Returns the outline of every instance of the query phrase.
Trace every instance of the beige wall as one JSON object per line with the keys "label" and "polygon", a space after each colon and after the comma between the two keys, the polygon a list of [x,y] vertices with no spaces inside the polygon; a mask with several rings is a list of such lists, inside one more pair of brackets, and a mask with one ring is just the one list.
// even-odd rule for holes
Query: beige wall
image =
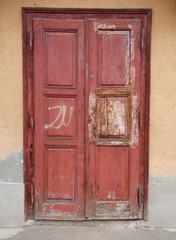
{"label": "beige wall", "polygon": [[23,143],[22,88],[22,28],[21,7],[61,7],[118,8],[153,8],[152,38],[151,71],[151,108],[150,145],[150,172],[154,175],[159,174],[176,175],[176,132],[175,128],[176,122],[176,56],[176,0],[89,0],[85,1],[77,0],[28,0],[24,1],[20,0],[0,0],[0,92],[0,158],[4,157],[11,152],[21,148]]}

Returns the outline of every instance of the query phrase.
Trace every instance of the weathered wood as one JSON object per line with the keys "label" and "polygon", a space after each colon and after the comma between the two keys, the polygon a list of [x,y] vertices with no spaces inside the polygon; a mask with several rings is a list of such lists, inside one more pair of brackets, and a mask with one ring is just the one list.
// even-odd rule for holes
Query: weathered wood
{"label": "weathered wood", "polygon": [[[24,109],[24,154],[25,164],[24,168],[25,186],[25,210],[26,218],[33,218],[34,204],[35,202],[35,218],[40,219],[83,219],[87,217],[91,219],[130,219],[146,217],[148,184],[148,153],[149,131],[149,117],[150,43],[151,9],[45,9],[23,8],[23,43]],[[123,117],[121,129],[114,124],[115,118]],[[123,109],[124,114],[114,113],[114,104]],[[34,117],[34,130],[31,126],[31,116]],[[82,32],[82,36],[74,34],[77,30]],[[70,27],[68,31],[64,32],[65,24]],[[141,202],[137,201],[140,188]],[[80,27],[71,31],[74,24]],[[60,175],[70,176],[63,180]],[[75,183],[78,185],[77,190],[73,191]],[[33,35],[30,30],[33,30],[33,21],[35,25]],[[98,109],[101,116],[98,123]],[[74,179],[71,176],[73,171],[75,171]],[[93,154],[96,149],[97,153],[96,158]],[[93,104],[90,112],[90,107],[89,103]],[[63,25],[57,25],[63,21]],[[46,51],[47,56],[42,55]],[[75,170],[79,166],[79,172]],[[108,202],[113,201],[115,205]],[[93,98],[91,103],[89,99]]]}

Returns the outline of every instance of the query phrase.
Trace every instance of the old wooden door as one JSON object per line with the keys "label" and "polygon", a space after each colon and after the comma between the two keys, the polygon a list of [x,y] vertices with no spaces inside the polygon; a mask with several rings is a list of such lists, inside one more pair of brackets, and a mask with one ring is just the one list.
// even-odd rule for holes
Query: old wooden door
{"label": "old wooden door", "polygon": [[141,178],[141,157],[140,153],[142,144],[142,137],[140,129],[143,120],[139,118],[143,111],[142,106],[143,97],[141,94],[141,34],[141,20],[117,19],[119,20],[109,19],[107,20],[93,20],[88,23],[89,35],[88,39],[89,45],[88,51],[89,53],[88,61],[89,83],[89,119],[88,128],[89,134],[88,138],[89,178],[89,186],[88,190],[89,198],[87,213],[89,218],[111,219],[116,218],[142,218],[142,206],[140,202],[142,185]]}
{"label": "old wooden door", "polygon": [[85,170],[84,161],[85,157],[84,146],[84,48],[84,21],[49,20],[37,19],[34,22],[34,109],[35,123],[34,146],[35,174],[35,219],[75,219],[84,217],[84,190],[85,186],[84,182]]}
{"label": "old wooden door", "polygon": [[33,82],[34,96],[32,100],[34,108],[34,118],[30,115],[30,129],[33,133],[34,139],[33,157],[34,163],[34,219],[54,219],[58,220],[79,219],[143,219],[144,180],[145,176],[144,169],[145,153],[147,156],[147,148],[143,148],[147,142],[146,135],[148,123],[143,120],[147,121],[148,112],[146,84],[147,72],[145,54],[147,41],[145,37],[146,29],[146,22],[141,21],[140,14],[136,19],[131,13],[130,18],[110,14],[104,19],[104,14],[95,16],[91,14],[63,15],[59,18],[46,14],[46,17],[35,14],[30,19],[33,31],[29,39],[29,50],[33,52],[31,59],[33,63]]}

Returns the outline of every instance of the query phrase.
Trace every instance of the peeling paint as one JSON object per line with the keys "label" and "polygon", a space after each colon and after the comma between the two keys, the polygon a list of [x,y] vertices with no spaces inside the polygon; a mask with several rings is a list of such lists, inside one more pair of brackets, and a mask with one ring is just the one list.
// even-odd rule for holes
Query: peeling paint
{"label": "peeling paint", "polygon": [[115,140],[103,139],[98,141],[97,140],[97,145],[98,145],[102,146],[100,145],[107,146],[129,146],[129,141],[120,141],[116,139],[117,140],[113,139]]}
{"label": "peeling paint", "polygon": [[117,199],[115,190],[110,190],[109,189],[107,198],[110,199],[114,200]]}
{"label": "peeling paint", "polygon": [[108,34],[112,35],[117,34],[123,34],[125,35],[129,32],[125,31],[118,31],[120,30],[114,31],[115,30],[111,31],[113,30],[108,30],[104,29],[106,30],[98,30],[97,34],[103,34],[110,35]]}
{"label": "peeling paint", "polygon": [[99,202],[96,207],[96,215],[100,217],[107,218],[105,217],[111,215],[112,218],[115,217],[119,216],[121,219],[130,217],[129,216],[130,210],[130,206],[129,202],[121,202],[119,200],[117,204],[117,202],[113,200],[111,202],[110,200],[107,202]]}
{"label": "peeling paint", "polygon": [[126,85],[128,85],[130,82],[130,51],[131,51],[129,47],[129,36],[128,38],[128,42],[126,47],[127,49],[126,50],[125,63],[125,67],[126,71],[125,76]]}
{"label": "peeling paint", "polygon": [[132,98],[132,122],[131,137],[131,146],[133,147],[137,145],[138,143],[138,129],[139,125],[138,121],[139,113],[139,100],[137,95],[134,95]]}
{"label": "peeling paint", "polygon": [[52,208],[51,208],[49,212],[48,213],[49,216],[54,217],[62,216],[64,214],[60,211],[57,211]]}
{"label": "peeling paint", "polygon": [[100,23],[94,23],[94,31],[96,32],[100,29],[116,29],[116,25],[112,24]]}
{"label": "peeling paint", "polygon": [[95,130],[96,125],[95,127],[96,123],[95,115],[96,107],[96,97],[95,93],[91,92],[89,96],[89,120],[88,127],[89,137],[89,141],[95,141],[95,131],[96,129]]}
{"label": "peeling paint", "polygon": [[98,102],[98,111],[97,115],[98,129],[98,135],[101,136],[105,137],[110,136],[114,137],[127,135],[127,119],[126,108],[127,110],[126,103],[126,99],[111,97],[107,98],[100,98]]}
{"label": "peeling paint", "polygon": [[109,122],[108,129],[108,134],[111,135],[117,135],[121,136],[122,135],[126,135],[127,130],[126,119],[125,104],[124,100],[123,102],[119,99],[109,99],[108,114],[108,124]]}
{"label": "peeling paint", "polygon": [[131,60],[133,61],[135,58],[135,51],[134,47],[135,41],[132,37],[131,44]]}
{"label": "peeling paint", "polygon": [[131,81],[132,89],[134,89],[135,79],[135,68],[133,67],[131,67]]}
{"label": "peeling paint", "polygon": [[[128,106],[128,98],[116,97],[102,97],[98,98],[97,113],[95,112],[96,104],[96,98],[95,94],[91,94],[89,100],[89,114],[90,118],[89,127],[89,139],[92,141],[96,141],[96,145],[113,145],[120,146],[118,145],[126,146],[130,146],[134,147],[138,144],[139,132],[138,134],[139,128],[139,100],[137,95],[129,97],[130,101]],[[97,124],[96,136],[95,133],[95,128]],[[96,122],[95,120],[96,117]]]}

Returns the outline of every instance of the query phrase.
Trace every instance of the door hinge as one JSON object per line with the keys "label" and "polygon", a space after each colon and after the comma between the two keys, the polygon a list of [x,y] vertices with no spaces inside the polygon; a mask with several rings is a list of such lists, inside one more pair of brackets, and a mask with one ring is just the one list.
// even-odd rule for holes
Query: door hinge
{"label": "door hinge", "polygon": [[32,50],[33,48],[33,32],[32,28],[30,28],[29,33],[29,50]]}
{"label": "door hinge", "polygon": [[144,50],[145,48],[145,32],[143,27],[141,30],[141,49]]}

